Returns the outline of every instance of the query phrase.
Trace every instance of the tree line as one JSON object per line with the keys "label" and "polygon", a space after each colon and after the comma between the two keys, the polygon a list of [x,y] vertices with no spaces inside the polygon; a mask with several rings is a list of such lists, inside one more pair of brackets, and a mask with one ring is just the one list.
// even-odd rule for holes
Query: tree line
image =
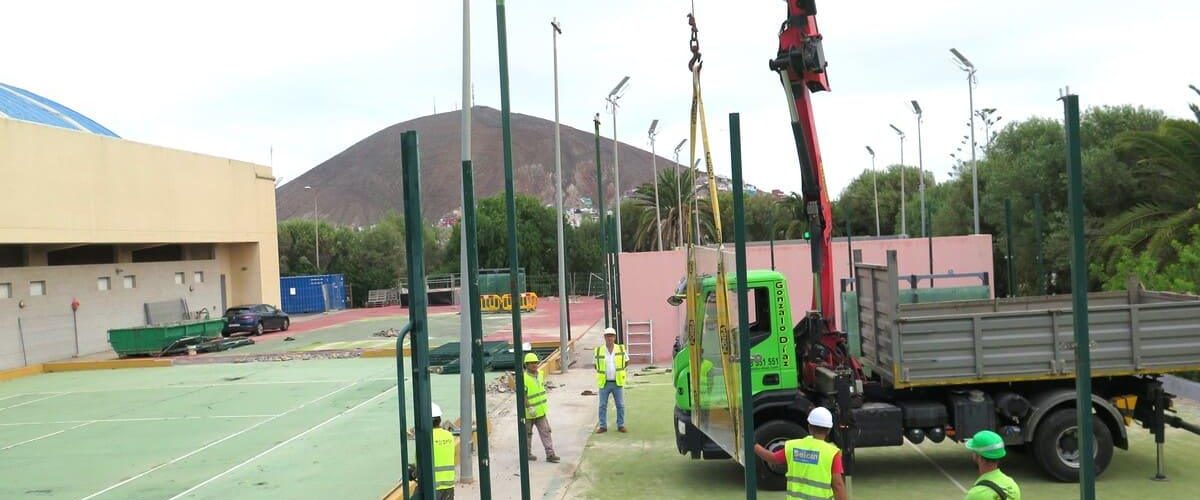
{"label": "tree line", "polygon": [[[1094,107],[1084,113],[1081,124],[1085,220],[1091,289],[1121,289],[1131,273],[1151,288],[1200,294],[1200,122],[1169,118],[1161,111],[1126,105]],[[1069,292],[1070,239],[1067,215],[1065,134],[1060,120],[1036,117],[1006,125],[979,152],[980,231],[993,236],[997,295]],[[643,184],[621,203],[623,250],[636,252],[658,250],[659,226],[664,250],[681,244],[680,223],[696,206],[702,244],[715,241],[715,226],[706,189],[697,187],[689,170],[664,169],[653,183]],[[321,272],[344,274],[360,304],[367,290],[392,287],[404,276],[404,220],[391,213],[372,227],[359,230],[320,222]],[[901,231],[900,182],[904,181],[908,235],[916,238],[922,235],[918,168],[910,165],[893,165],[860,174],[833,200],[834,235],[876,235],[876,191],[878,195],[878,234],[895,235]],[[972,234],[974,227],[971,164],[959,161],[948,179],[939,182],[926,171],[927,229],[937,236]],[[528,276],[552,275],[557,272],[555,209],[530,196],[516,196],[520,261]],[[782,197],[760,192],[745,198],[747,237],[753,241],[801,239],[808,230],[802,198],[795,193]],[[477,207],[480,268],[507,268],[507,234],[503,195],[480,198]],[[279,251],[281,276],[317,273],[313,221],[293,219],[279,223]],[[564,234],[569,273],[602,273],[598,221],[586,218],[578,227],[566,225]],[[459,273],[459,227],[423,227],[427,274]],[[731,243],[734,237],[731,192],[718,193],[723,239]],[[1013,208],[1014,283],[1007,282],[1007,232],[1004,207],[1006,199]]]}

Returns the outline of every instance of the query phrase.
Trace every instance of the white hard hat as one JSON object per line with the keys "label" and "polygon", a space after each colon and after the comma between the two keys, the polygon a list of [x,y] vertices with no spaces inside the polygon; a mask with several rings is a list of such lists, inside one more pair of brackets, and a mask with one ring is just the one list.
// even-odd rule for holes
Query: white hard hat
{"label": "white hard hat", "polygon": [[829,429],[833,427],[833,420],[831,412],[827,409],[823,407],[815,407],[809,414],[807,418],[808,425]]}
{"label": "white hard hat", "polygon": [[604,330],[603,334],[606,335],[616,335],[616,332],[614,328],[610,327],[606,327]]}
{"label": "white hard hat", "polygon": [[439,405],[435,403],[431,403],[431,418],[438,418],[442,417],[442,411]]}

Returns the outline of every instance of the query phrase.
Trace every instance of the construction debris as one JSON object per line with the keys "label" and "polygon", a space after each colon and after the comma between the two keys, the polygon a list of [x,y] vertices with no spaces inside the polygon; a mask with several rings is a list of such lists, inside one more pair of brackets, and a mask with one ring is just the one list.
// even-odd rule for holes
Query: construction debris
{"label": "construction debris", "polygon": [[585,390],[579,395],[586,396],[595,396],[598,394],[597,393],[591,390]]}
{"label": "construction debris", "polygon": [[389,329],[379,331],[372,334],[375,337],[385,337],[394,338],[399,336],[399,331],[393,328],[387,328]]}

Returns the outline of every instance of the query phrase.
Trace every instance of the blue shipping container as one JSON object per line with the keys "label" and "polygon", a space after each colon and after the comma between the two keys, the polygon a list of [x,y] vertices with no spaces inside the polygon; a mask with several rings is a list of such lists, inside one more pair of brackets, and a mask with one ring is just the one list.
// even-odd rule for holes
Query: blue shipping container
{"label": "blue shipping container", "polygon": [[346,295],[343,275],[339,274],[324,275],[283,277],[280,280],[281,288],[281,308],[288,314],[318,313],[333,310],[345,309],[346,305],[345,301]]}

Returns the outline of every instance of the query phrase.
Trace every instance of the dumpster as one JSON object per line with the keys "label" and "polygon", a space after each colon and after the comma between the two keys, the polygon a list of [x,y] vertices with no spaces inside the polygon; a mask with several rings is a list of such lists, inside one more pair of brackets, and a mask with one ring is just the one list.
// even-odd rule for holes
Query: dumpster
{"label": "dumpster", "polygon": [[197,343],[210,338],[220,338],[225,322],[221,317],[216,319],[192,320],[179,322],[108,330],[108,343],[119,356],[124,357],[135,355],[160,355],[166,353],[175,347],[182,347],[193,341]]}

